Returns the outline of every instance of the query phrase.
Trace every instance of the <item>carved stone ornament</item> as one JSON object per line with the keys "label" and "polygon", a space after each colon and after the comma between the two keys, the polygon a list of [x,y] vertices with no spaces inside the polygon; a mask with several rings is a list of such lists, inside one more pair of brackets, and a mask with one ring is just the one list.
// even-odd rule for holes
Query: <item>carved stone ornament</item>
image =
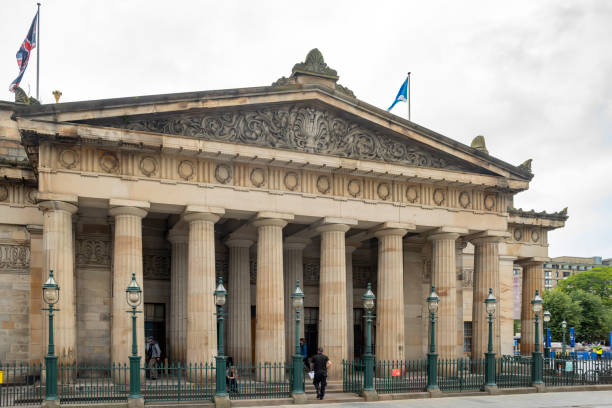
{"label": "carved stone ornament", "polygon": [[284,180],[284,184],[287,189],[291,191],[295,191],[299,184],[299,177],[297,173],[295,172],[290,171],[285,174]]}
{"label": "carved stone ornament", "polygon": [[479,168],[424,146],[417,142],[401,136],[393,136],[383,131],[373,130],[328,110],[306,104],[298,104],[251,110],[230,111],[219,113],[202,113],[198,115],[171,116],[164,118],[150,118],[131,121],[119,120],[115,118],[90,120],[86,123],[144,131],[184,136],[233,143],[237,143],[358,159],[398,163],[412,166],[453,169],[477,172],[483,172]]}
{"label": "carved stone ornament", "polygon": [[303,271],[304,285],[313,286],[319,286],[320,274],[320,265],[319,260],[315,259],[304,260]]}
{"label": "carved stone ornament", "polygon": [[462,271],[463,279],[463,286],[464,288],[469,287],[473,287],[473,279],[474,271],[470,269],[466,269]]}
{"label": "carved stone ornament", "polygon": [[409,186],[406,190],[406,198],[409,202],[414,203],[417,201],[419,196],[417,187],[415,186]]}
{"label": "carved stone ornament", "polygon": [[264,186],[266,180],[265,173],[264,169],[260,168],[256,168],[251,171],[250,176],[250,180],[253,185],[258,188]]}
{"label": "carved stone ornament", "polygon": [[190,180],[193,176],[195,172],[195,168],[193,163],[188,160],[184,160],[179,163],[178,168],[178,173],[181,178],[185,180]]}
{"label": "carved stone ornament", "polygon": [[0,201],[6,201],[9,197],[9,191],[7,186],[5,185],[0,185]]}
{"label": "carved stone ornament", "polygon": [[515,228],[513,232],[513,237],[515,241],[519,242],[522,240],[523,236],[523,232],[521,228]]}
{"label": "carved stone ornament", "polygon": [[324,194],[328,193],[331,187],[329,176],[323,175],[318,177],[316,185],[317,189],[320,193]]}
{"label": "carved stone ornament", "polygon": [[496,199],[495,195],[490,194],[486,196],[484,200],[484,205],[487,210],[492,211],[494,208],[496,203]]}
{"label": "carved stone ornament", "polygon": [[114,153],[106,152],[100,156],[99,162],[100,168],[104,171],[108,173],[117,173],[119,168],[119,161],[117,157]]}
{"label": "carved stone ornament", "polygon": [[387,183],[380,183],[377,188],[377,194],[379,198],[383,200],[387,200],[389,197],[391,192],[390,185]]}
{"label": "carved stone ornament", "polygon": [[444,190],[440,189],[435,189],[433,193],[433,200],[436,205],[441,206],[444,202],[446,197],[446,193]]}
{"label": "carved stone ornament", "polygon": [[0,270],[9,270],[13,271],[17,270],[26,272],[29,268],[30,262],[30,250],[28,246],[22,245],[12,245],[0,244]]}
{"label": "carved stone ornament", "polygon": [[231,167],[229,165],[225,164],[218,164],[215,169],[215,178],[219,183],[224,184],[228,183],[231,179],[232,175]]}
{"label": "carved stone ornament", "polygon": [[156,174],[157,168],[158,168],[157,161],[154,157],[148,156],[146,156],[140,159],[139,167],[141,171],[145,176],[149,177]]}
{"label": "carved stone ornament", "polygon": [[170,278],[170,255],[165,251],[156,251],[152,250],[150,251],[143,251],[143,278],[147,279],[166,280]]}
{"label": "carved stone ornament", "polygon": [[537,230],[533,230],[531,233],[531,237],[532,241],[537,243],[538,242],[540,238],[540,234]]}
{"label": "carved stone ornament", "polygon": [[26,203],[31,204],[36,204],[37,193],[37,189],[33,188],[26,190],[25,199]]}
{"label": "carved stone ornament", "polygon": [[111,242],[106,240],[96,239],[78,239],[76,242],[76,264],[80,266],[97,267],[108,267],[111,263]]}
{"label": "carved stone ornament", "polygon": [[351,180],[350,180],[347,186],[348,193],[352,196],[354,197],[358,197],[360,195],[361,191],[361,181],[358,179],[353,179]]}
{"label": "carved stone ornament", "polygon": [[308,53],[304,62],[295,64],[292,71],[292,74],[298,73],[309,74],[315,74],[315,75],[336,80],[338,79],[337,71],[332,69],[326,64],[320,51],[316,47]]}
{"label": "carved stone ornament", "polygon": [[78,165],[79,161],[79,157],[78,152],[72,149],[63,149],[59,154],[58,158],[60,165],[64,168],[69,169],[73,169]]}
{"label": "carved stone ornament", "polygon": [[471,202],[470,196],[468,192],[462,191],[464,192],[461,192],[458,199],[459,199],[459,204],[464,208],[468,208]]}

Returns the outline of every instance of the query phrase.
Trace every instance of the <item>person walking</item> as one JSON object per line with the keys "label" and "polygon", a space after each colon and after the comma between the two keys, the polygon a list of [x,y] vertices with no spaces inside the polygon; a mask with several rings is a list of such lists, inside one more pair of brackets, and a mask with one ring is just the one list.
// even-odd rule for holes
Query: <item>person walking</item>
{"label": "person walking", "polygon": [[317,392],[317,397],[319,400],[323,400],[327,383],[327,370],[332,364],[332,363],[327,356],[323,354],[323,348],[319,347],[316,354],[312,358],[311,370],[314,371],[314,375],[313,384]]}
{"label": "person walking", "polygon": [[161,355],[161,351],[159,345],[152,336],[149,336],[147,340],[146,349],[146,354],[147,366],[151,380],[156,380],[158,375],[157,370],[158,364],[160,360]]}
{"label": "person walking", "polygon": [[308,355],[307,346],[305,338],[300,338],[300,352],[303,357],[303,363],[306,370],[309,370]]}

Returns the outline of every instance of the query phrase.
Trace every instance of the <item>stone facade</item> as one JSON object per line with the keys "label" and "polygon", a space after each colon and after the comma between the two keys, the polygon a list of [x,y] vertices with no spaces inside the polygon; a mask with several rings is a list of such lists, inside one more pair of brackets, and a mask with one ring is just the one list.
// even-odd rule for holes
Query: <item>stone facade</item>
{"label": "stone facade", "polygon": [[513,195],[528,188],[532,176],[527,164],[517,167],[357,100],[351,91],[337,83],[337,75],[314,50],[303,64],[297,64],[291,76],[266,87],[48,105],[0,104],[0,289],[5,313],[0,313],[1,361],[40,361],[46,350],[46,315],[42,312],[41,287],[50,268],[55,269],[62,296],[55,337],[61,360],[88,363],[126,362],[131,337],[124,292],[133,272],[144,290],[143,316],[138,320],[139,350],[143,350],[145,333],[156,335],[164,347],[164,357],[174,361],[211,362],[217,351],[217,331],[213,293],[217,276],[223,276],[228,290],[227,351],[238,362],[285,362],[295,350],[295,322],[290,295],[299,279],[306,295],[300,331],[311,349],[321,346],[336,363],[329,377],[341,378],[340,360],[363,354],[364,331],[361,297],[370,281],[377,296],[375,347],[378,360],[422,359],[427,351],[428,317],[425,301],[433,283],[440,296],[438,351],[445,359],[463,356],[464,324],[472,322],[473,357],[483,357],[484,321],[482,301],[490,286],[500,301],[495,326],[495,351],[509,354],[512,341],[512,268],[515,262],[531,266],[534,282],[524,288],[523,301],[530,300],[540,275],[535,265],[547,258],[547,231],[564,226],[567,213],[545,214],[512,209]]}

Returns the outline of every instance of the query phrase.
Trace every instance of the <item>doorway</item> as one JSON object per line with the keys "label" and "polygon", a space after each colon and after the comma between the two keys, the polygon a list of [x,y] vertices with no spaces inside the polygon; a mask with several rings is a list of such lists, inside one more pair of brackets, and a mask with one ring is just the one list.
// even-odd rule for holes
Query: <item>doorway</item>
{"label": "doorway", "polygon": [[145,333],[145,338],[151,336],[158,342],[161,352],[161,357],[162,361],[167,355],[166,344],[165,309],[165,303],[144,303]]}
{"label": "doorway", "polygon": [[315,354],[318,347],[318,331],[319,309],[318,307],[304,307],[304,323],[305,337],[307,346],[308,354],[308,358]]}

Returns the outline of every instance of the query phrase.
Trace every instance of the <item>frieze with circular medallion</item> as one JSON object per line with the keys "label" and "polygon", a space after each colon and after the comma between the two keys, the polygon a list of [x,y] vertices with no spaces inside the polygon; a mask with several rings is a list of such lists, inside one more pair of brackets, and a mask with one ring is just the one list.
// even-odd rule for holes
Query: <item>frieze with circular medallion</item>
{"label": "frieze with circular medallion", "polygon": [[178,173],[181,178],[185,180],[188,180],[192,178],[195,172],[195,168],[194,165],[191,161],[187,160],[184,160],[179,163],[178,168]]}
{"label": "frieze with circular medallion", "polygon": [[225,164],[218,164],[215,169],[215,178],[219,183],[224,184],[228,183],[231,179],[232,177],[232,173],[231,168],[229,165]]}
{"label": "frieze with circular medallion", "polygon": [[145,156],[140,160],[139,167],[141,171],[145,176],[149,177],[156,174],[157,168],[157,162],[155,158],[150,156]]}
{"label": "frieze with circular medallion", "polygon": [[265,173],[263,169],[261,168],[256,168],[251,171],[250,176],[250,180],[252,184],[256,187],[262,187],[265,183]]}
{"label": "frieze with circular medallion", "polygon": [[299,178],[297,173],[291,171],[286,173],[283,181],[285,186],[288,190],[293,191],[298,187],[299,183]]}
{"label": "frieze with circular medallion", "polygon": [[25,198],[26,202],[30,204],[35,204],[36,202],[37,194],[37,190],[35,189],[29,189],[26,191]]}
{"label": "frieze with circular medallion", "polygon": [[324,194],[328,193],[331,187],[329,176],[323,175],[318,177],[316,185],[317,189],[320,193]]}
{"label": "frieze with circular medallion", "polygon": [[350,180],[347,186],[347,190],[350,195],[354,197],[358,197],[360,195],[361,191],[361,181],[357,179],[353,179],[351,180]]}
{"label": "frieze with circular medallion", "polygon": [[492,211],[494,208],[496,203],[496,199],[495,195],[490,194],[484,197],[484,205],[487,210]]}
{"label": "frieze with circular medallion", "polygon": [[389,197],[391,193],[390,185],[387,183],[380,183],[377,188],[377,193],[379,198],[383,200],[387,200]]}
{"label": "frieze with circular medallion", "polygon": [[72,149],[65,149],[60,152],[58,159],[62,167],[69,169],[73,169],[78,165],[79,161],[79,157],[78,152]]}
{"label": "frieze with circular medallion", "polygon": [[0,201],[5,201],[8,199],[9,195],[9,191],[6,185],[0,185]]}
{"label": "frieze with circular medallion", "polygon": [[523,232],[521,228],[515,228],[513,232],[513,237],[516,242],[521,241],[523,237]]}
{"label": "frieze with circular medallion", "polygon": [[470,196],[468,192],[462,191],[459,195],[458,201],[462,208],[467,208],[470,206],[471,202]]}
{"label": "frieze with circular medallion", "polygon": [[446,197],[446,193],[444,190],[440,189],[435,189],[433,193],[433,200],[436,205],[441,206],[444,202]]}
{"label": "frieze with circular medallion", "polygon": [[405,194],[406,198],[409,202],[414,203],[418,200],[419,196],[419,194],[418,190],[416,186],[409,186],[406,190]]}
{"label": "frieze with circular medallion", "polygon": [[117,157],[114,153],[106,152],[108,153],[103,153],[100,157],[99,162],[100,168],[104,171],[108,173],[117,173],[119,168],[119,161]]}
{"label": "frieze with circular medallion", "polygon": [[537,243],[540,239],[540,234],[537,230],[533,230],[531,233],[531,237],[532,241]]}

